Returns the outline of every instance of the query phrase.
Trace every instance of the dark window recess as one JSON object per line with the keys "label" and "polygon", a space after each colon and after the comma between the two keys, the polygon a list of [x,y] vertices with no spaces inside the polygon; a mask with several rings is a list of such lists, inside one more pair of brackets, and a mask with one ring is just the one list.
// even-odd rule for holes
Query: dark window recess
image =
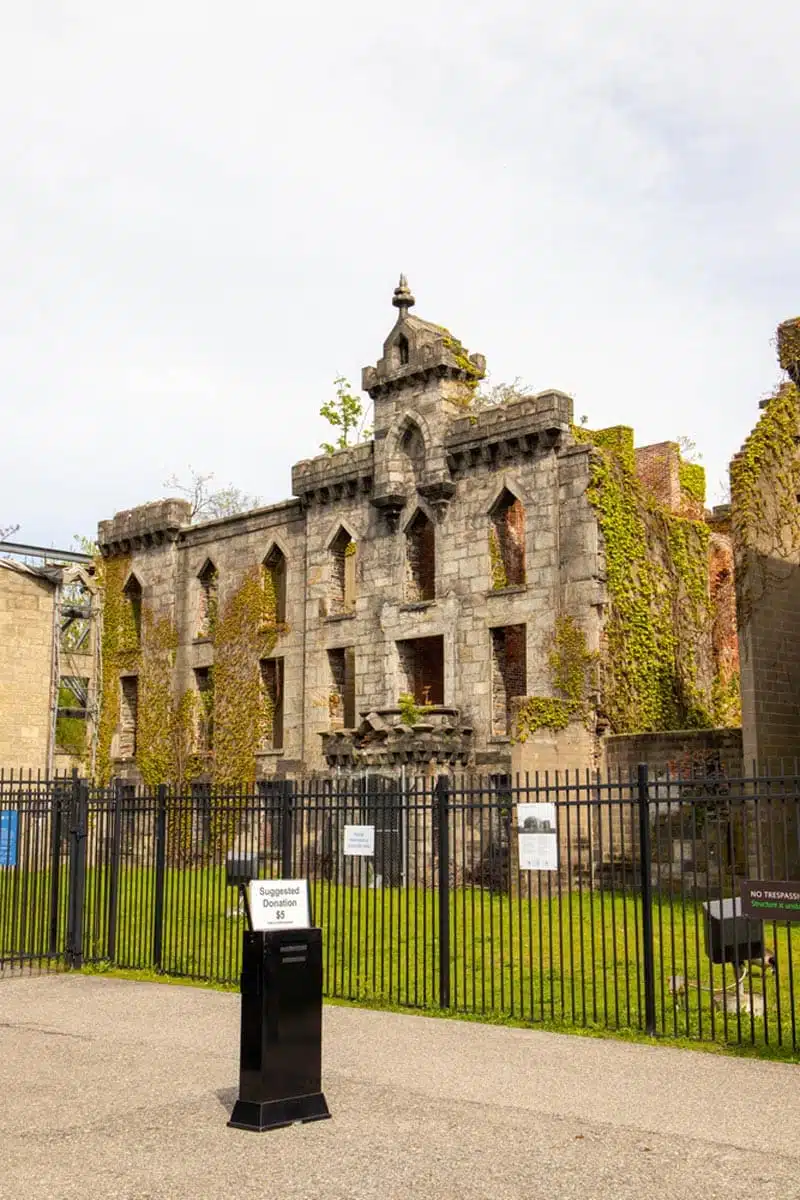
{"label": "dark window recess", "polygon": [[397,345],[399,353],[400,365],[406,365],[409,363],[409,343],[407,339],[404,335],[400,335],[397,342]]}
{"label": "dark window recess", "polygon": [[137,646],[141,640],[142,606],[142,587],[135,575],[131,575],[123,590],[123,594],[128,607]]}
{"label": "dark window recess", "polygon": [[284,736],[284,662],[282,658],[262,660],[261,666],[265,711],[265,749],[282,749]]}
{"label": "dark window recess", "polygon": [[136,752],[138,713],[138,676],[123,676],[120,680],[120,715],[119,754],[121,758],[133,758]]}
{"label": "dark window recess", "polygon": [[526,695],[526,626],[516,625],[491,629],[492,649],[492,730],[495,735],[502,736],[511,734],[514,701]]}
{"label": "dark window recess", "polygon": [[279,548],[275,547],[264,561],[265,582],[270,598],[274,600],[274,619],[277,624],[282,625],[286,623],[287,579],[287,561],[285,556]]}
{"label": "dark window recess", "polygon": [[331,564],[331,586],[330,599],[331,615],[340,615],[354,611],[356,599],[356,544],[345,529],[340,530],[330,548]]}
{"label": "dark window recess", "polygon": [[200,600],[198,637],[209,637],[213,632],[218,612],[218,573],[216,567],[209,559],[202,569],[198,577],[200,585]]}
{"label": "dark window recess", "polygon": [[416,703],[420,705],[444,705],[444,641],[441,636],[405,640],[397,642],[403,686],[402,691],[413,696]]}
{"label": "dark window recess", "polygon": [[491,512],[491,519],[489,535],[491,586],[496,590],[507,587],[523,585],[526,577],[525,562],[525,514],[523,505],[510,491],[504,490]]}
{"label": "dark window recess", "polygon": [[209,752],[213,749],[214,707],[213,667],[195,669],[195,678],[199,701],[197,725],[197,748],[202,752]]}
{"label": "dark window recess", "polygon": [[329,696],[330,729],[351,729],[355,727],[355,653],[354,646],[329,650],[328,655],[330,669],[331,685]]}
{"label": "dark window recess", "polygon": [[417,602],[432,600],[435,596],[436,563],[435,558],[435,527],[423,511],[418,511],[406,530],[406,601]]}

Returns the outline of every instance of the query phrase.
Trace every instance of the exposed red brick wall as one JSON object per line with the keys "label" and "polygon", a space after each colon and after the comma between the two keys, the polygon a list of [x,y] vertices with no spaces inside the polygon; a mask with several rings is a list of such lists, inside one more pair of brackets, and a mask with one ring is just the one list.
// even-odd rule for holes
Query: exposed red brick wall
{"label": "exposed red brick wall", "polygon": [[672,442],[663,442],[635,449],[636,472],[640,480],[660,503],[673,513],[682,513],[682,499],[679,475],[679,466],[680,458],[678,446]]}

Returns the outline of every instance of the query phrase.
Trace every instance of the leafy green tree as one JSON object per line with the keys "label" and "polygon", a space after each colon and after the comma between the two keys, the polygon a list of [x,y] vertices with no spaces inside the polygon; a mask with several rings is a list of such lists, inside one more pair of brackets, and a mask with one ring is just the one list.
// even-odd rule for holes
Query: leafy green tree
{"label": "leafy green tree", "polygon": [[320,447],[328,454],[332,454],[341,449],[347,448],[351,443],[351,433],[355,442],[367,440],[372,436],[372,429],[366,426],[368,411],[364,407],[360,398],[352,393],[350,383],[343,377],[339,376],[334,381],[337,397],[324,403],[319,411],[332,427],[341,430],[334,443],[323,442]]}

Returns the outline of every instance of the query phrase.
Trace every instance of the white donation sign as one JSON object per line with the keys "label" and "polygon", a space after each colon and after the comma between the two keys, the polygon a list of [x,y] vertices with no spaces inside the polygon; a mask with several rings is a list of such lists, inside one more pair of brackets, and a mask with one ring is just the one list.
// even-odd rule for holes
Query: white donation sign
{"label": "white donation sign", "polygon": [[344,825],[344,856],[374,856],[375,836],[375,825]]}
{"label": "white donation sign", "polygon": [[249,904],[253,930],[258,931],[278,929],[304,929],[310,927],[310,900],[308,880],[252,880],[249,885]]}
{"label": "white donation sign", "polygon": [[519,870],[558,871],[558,844],[555,805],[551,803],[534,803],[517,805],[518,820]]}

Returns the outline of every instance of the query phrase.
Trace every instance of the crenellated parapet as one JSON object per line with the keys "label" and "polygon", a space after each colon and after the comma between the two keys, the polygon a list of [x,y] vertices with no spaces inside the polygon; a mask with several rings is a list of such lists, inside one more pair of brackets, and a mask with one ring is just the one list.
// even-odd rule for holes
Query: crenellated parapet
{"label": "crenellated parapet", "polygon": [[129,553],[134,550],[161,545],[167,542],[176,541],[181,531],[188,527],[191,521],[191,506],[188,501],[179,499],[163,499],[116,513],[111,520],[101,521],[98,526],[98,543],[102,556],[107,557]]}
{"label": "crenellated parapet", "polygon": [[371,491],[374,469],[374,447],[372,442],[364,442],[341,450],[296,463],[292,469],[292,492],[306,504],[316,503],[323,504],[346,497],[352,497]]}
{"label": "crenellated parapet", "polygon": [[537,449],[550,448],[559,444],[568,433],[572,422],[573,399],[563,392],[551,390],[509,401],[501,405],[488,407],[455,420],[450,424],[445,443],[448,466],[452,472],[461,472],[478,462],[491,463],[501,458],[534,453]]}

